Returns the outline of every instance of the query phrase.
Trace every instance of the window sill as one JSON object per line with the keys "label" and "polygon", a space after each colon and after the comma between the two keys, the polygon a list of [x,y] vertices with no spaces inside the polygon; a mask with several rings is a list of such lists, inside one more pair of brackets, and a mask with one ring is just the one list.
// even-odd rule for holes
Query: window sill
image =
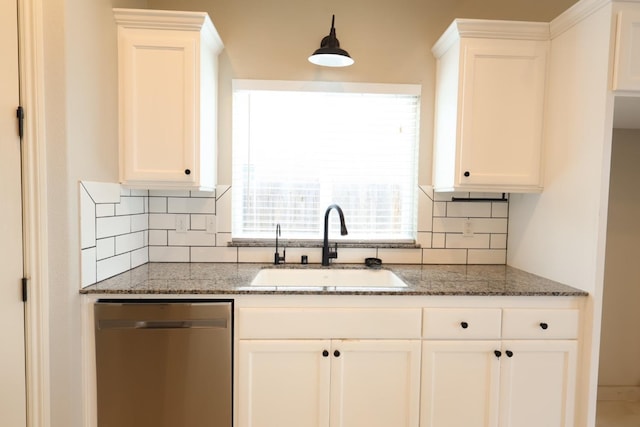
{"label": "window sill", "polygon": [[[332,246],[336,243],[342,248],[373,248],[412,249],[421,247],[418,243],[406,241],[359,241],[337,240],[329,239]],[[227,244],[231,247],[275,247],[275,239],[236,239]],[[278,244],[280,247],[295,248],[320,248],[324,245],[322,240],[293,240],[279,239]]]}

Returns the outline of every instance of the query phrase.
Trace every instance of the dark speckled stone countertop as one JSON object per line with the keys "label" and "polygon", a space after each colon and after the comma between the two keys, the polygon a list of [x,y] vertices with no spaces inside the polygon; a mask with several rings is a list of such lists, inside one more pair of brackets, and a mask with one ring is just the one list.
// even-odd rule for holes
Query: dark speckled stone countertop
{"label": "dark speckled stone countertop", "polygon": [[[408,287],[379,289],[373,288],[344,289],[336,288],[295,288],[289,287],[273,288],[253,287],[249,285],[260,269],[276,267],[268,264],[218,263],[149,263],[82,289],[82,294],[206,294],[233,295],[248,294],[347,295],[426,295],[443,296],[447,295],[470,296],[587,296],[584,291],[528,273],[512,267],[503,265],[386,265],[382,267],[392,271],[407,283]],[[362,265],[336,264],[330,267],[322,267],[317,264],[303,265],[284,265],[276,268],[366,268]]]}

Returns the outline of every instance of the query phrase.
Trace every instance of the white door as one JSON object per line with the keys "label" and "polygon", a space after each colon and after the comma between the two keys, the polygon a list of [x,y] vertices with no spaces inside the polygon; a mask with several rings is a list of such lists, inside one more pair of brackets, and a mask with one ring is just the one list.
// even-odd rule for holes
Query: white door
{"label": "white door", "polygon": [[331,427],[418,427],[419,419],[420,357],[420,340],[381,340],[377,341],[341,340],[333,340],[330,357],[331,361]]}
{"label": "white door", "polygon": [[503,341],[503,356],[501,362],[501,378],[500,427],[573,427],[576,372],[576,341]]}
{"label": "white door", "polygon": [[500,353],[495,353],[500,347],[500,341],[425,341],[423,345],[421,427],[451,427],[455,426],[474,427],[497,427],[498,415],[500,360],[505,357]]}
{"label": "white door", "polygon": [[0,426],[26,426],[24,323],[24,306],[21,296],[21,280],[23,272],[21,178],[21,153],[20,142],[17,132],[16,109],[19,104],[17,23],[17,7],[16,0],[5,0],[0,3],[0,69],[0,199],[2,203],[0,210],[0,379]]}
{"label": "white door", "polygon": [[330,340],[241,340],[239,346],[238,416],[238,426],[243,427],[329,427],[329,384],[331,360],[329,356]]}

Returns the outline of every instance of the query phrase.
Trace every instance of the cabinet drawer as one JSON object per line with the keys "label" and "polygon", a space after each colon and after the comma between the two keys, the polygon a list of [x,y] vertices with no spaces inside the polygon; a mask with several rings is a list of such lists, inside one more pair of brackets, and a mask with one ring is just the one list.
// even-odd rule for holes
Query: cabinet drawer
{"label": "cabinet drawer", "polygon": [[431,339],[493,339],[500,338],[501,330],[501,309],[434,309],[428,308],[424,309],[423,324],[423,337]]}
{"label": "cabinet drawer", "polygon": [[551,309],[547,310],[533,309],[506,309],[503,311],[502,338],[529,339],[573,339],[578,337],[578,327],[579,315],[578,310],[564,309]]}
{"label": "cabinet drawer", "polygon": [[401,309],[365,308],[359,309],[337,308],[240,308],[237,323],[239,338],[244,339],[256,339],[297,338],[305,339],[332,338],[420,338],[420,326],[421,310],[417,308],[413,309]]}

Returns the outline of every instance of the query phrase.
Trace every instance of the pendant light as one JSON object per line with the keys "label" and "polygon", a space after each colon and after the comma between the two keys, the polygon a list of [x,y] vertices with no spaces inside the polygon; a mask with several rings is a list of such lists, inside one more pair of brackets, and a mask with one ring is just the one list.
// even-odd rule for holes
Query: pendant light
{"label": "pendant light", "polygon": [[335,19],[335,15],[333,15],[330,34],[322,39],[320,48],[315,51],[308,59],[311,63],[322,66],[333,67],[344,67],[352,65],[354,61],[349,55],[347,51],[341,48],[338,39],[337,39],[334,25]]}

